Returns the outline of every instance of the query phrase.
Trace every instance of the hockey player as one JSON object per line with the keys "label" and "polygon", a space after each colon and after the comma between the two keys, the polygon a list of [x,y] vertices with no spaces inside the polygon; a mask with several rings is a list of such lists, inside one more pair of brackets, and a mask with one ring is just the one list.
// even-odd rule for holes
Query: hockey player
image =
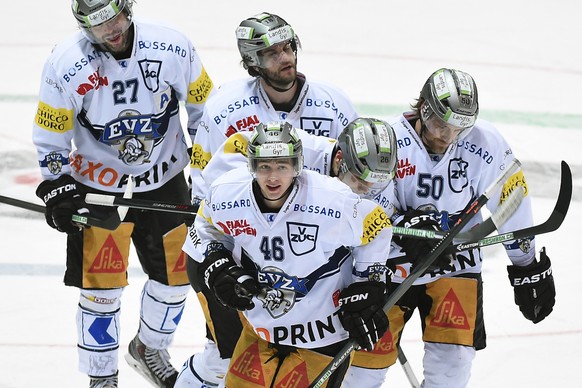
{"label": "hockey player", "polygon": [[[451,69],[439,69],[428,78],[411,110],[390,122],[397,134],[399,163],[396,178],[397,198],[404,212],[396,222],[401,226],[449,229],[463,209],[483,192],[515,157],[511,148],[497,129],[490,123],[477,118],[479,111],[477,88],[473,78],[467,73]],[[347,380],[356,383],[346,384],[346,388],[357,387],[381,387],[388,366],[397,360],[397,346],[404,326],[417,308],[421,319],[424,344],[424,388],[440,387],[457,388],[468,386],[475,351],[486,347],[486,340],[483,315],[481,269],[484,253],[478,248],[455,255],[442,255],[389,312],[391,324],[390,331],[378,343],[374,351],[367,353],[359,352],[354,361],[354,365]],[[509,278],[514,289],[515,302],[527,320],[538,323],[552,312],[555,299],[555,291],[550,261],[543,247],[536,260],[534,236],[504,244],[506,252],[512,264],[508,266]],[[523,172],[519,169],[505,184],[501,191],[487,202],[487,207],[492,211],[503,201],[514,187],[523,186],[526,193],[521,204],[512,217],[499,229],[500,233],[531,226],[533,222],[531,202]],[[392,260],[398,267],[393,281],[398,284],[412,271],[416,262],[426,256],[435,244],[411,238],[394,238],[398,245],[391,251]],[[482,217],[477,214],[467,228],[481,221]]]}
{"label": "hockey player", "polygon": [[[349,124],[340,134],[338,140],[312,135],[300,129],[295,129],[302,143],[304,168],[338,178],[362,197],[375,200],[389,216],[395,212],[393,177],[397,161],[395,136],[391,127],[384,121],[371,118],[358,118]],[[211,386],[219,384],[226,373],[229,361],[242,329],[241,323],[235,310],[226,308],[216,301],[211,290],[205,287],[202,280],[198,275],[198,263],[193,260],[188,260],[188,271],[191,284],[197,293],[206,316],[209,329],[209,341],[205,346],[204,351],[191,356],[185,363],[176,382],[175,388]],[[233,134],[218,148],[202,173],[204,186],[197,187],[205,194],[209,185],[224,174],[233,169],[247,166],[247,151],[249,140],[255,133],[246,131]]]}
{"label": "hockey player", "polygon": [[348,97],[338,89],[326,83],[314,81],[297,72],[297,52],[300,47],[299,39],[290,25],[279,16],[268,13],[262,13],[243,20],[235,31],[243,66],[252,77],[235,81],[222,86],[217,94],[207,102],[194,142],[191,163],[194,201],[200,193],[196,187],[202,184],[200,174],[212,156],[223,142],[234,133],[244,131],[252,131],[258,123],[279,120],[286,120],[296,128],[301,128],[315,135],[337,138],[342,129],[357,116],[355,109]]}
{"label": "hockey player", "polygon": [[[266,387],[313,379],[345,343],[349,334],[363,348],[371,350],[374,342],[387,330],[388,321],[381,308],[386,297],[386,285],[390,272],[384,265],[389,249],[391,230],[388,216],[376,203],[359,197],[338,180],[303,168],[302,142],[288,122],[257,125],[248,145],[248,168],[239,168],[223,175],[211,185],[199,211],[183,249],[200,264],[199,271],[206,285],[223,305],[243,311],[246,322],[232,357],[226,379],[226,387]],[[328,379],[328,387],[340,387],[346,364]]]}
{"label": "hockey player", "polygon": [[132,0],[72,0],[72,12],[81,31],[54,48],[44,67],[37,111],[33,128],[33,141],[36,146],[43,179],[36,192],[46,205],[46,220],[50,226],[67,234],[67,266],[64,278],[65,285],[80,288],[77,318],[79,369],[90,377],[90,387],[117,387],[120,313],[120,297],[126,284],[130,239],[133,243],[142,266],[148,277],[142,293],[139,331],[129,346],[128,362],[157,387],[173,387],[177,372],[169,361],[167,349],[172,341],[190,287],[185,269],[185,258],[181,249],[187,233],[183,216],[177,214],[129,210],[125,221],[114,231],[94,227],[83,229],[71,222],[71,215],[98,211],[84,204],[84,192],[123,193],[130,176],[135,177],[135,198],[159,198],[179,202],[189,201],[188,188],[183,172],[189,161],[185,136],[179,114],[179,103],[184,101],[188,115],[188,129],[192,135],[201,118],[205,101],[213,92],[213,84],[192,44],[186,36],[172,28],[133,19]]}

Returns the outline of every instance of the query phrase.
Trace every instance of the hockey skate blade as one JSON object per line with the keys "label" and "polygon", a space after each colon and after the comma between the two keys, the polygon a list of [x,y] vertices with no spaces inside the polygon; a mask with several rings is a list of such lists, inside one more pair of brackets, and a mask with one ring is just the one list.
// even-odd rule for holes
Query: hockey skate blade
{"label": "hockey skate blade", "polygon": [[147,369],[137,360],[132,357],[130,353],[126,353],[124,357],[129,366],[131,367],[146,380],[152,385],[157,388],[159,387],[157,383],[151,380],[151,378],[149,373]]}

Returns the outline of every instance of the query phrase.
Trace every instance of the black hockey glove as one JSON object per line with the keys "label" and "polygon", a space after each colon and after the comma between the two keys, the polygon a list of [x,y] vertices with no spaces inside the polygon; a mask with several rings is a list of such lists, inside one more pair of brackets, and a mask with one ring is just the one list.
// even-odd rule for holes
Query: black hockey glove
{"label": "black hockey glove", "polygon": [[523,267],[512,265],[507,267],[510,281],[514,289],[515,302],[519,307],[525,318],[535,323],[540,322],[552,312],[555,301],[555,288],[550,259],[547,255],[544,247],[540,252],[540,260],[533,262],[527,266]]}
{"label": "black hockey glove", "polygon": [[364,281],[350,284],[348,287],[341,291],[339,300],[340,306],[340,313],[339,318],[345,330],[349,332],[350,337],[357,342],[360,347],[368,351],[372,351],[375,343],[383,336],[388,329],[389,325],[388,319],[382,308],[387,297],[386,284],[381,282],[373,281]]}
{"label": "black hockey glove", "polygon": [[[412,264],[411,272],[418,261],[423,260],[428,254],[437,244],[439,240],[433,239],[422,239],[403,236],[394,236],[393,239],[402,249]],[[411,228],[440,231],[442,230],[439,223],[432,214],[417,210],[408,210],[401,218],[396,220],[396,226]],[[435,270],[451,270],[454,257],[452,253],[443,253],[429,266],[426,272],[431,272]]]}
{"label": "black hockey glove", "polygon": [[72,222],[72,216],[76,214],[88,215],[89,211],[81,193],[77,188],[77,182],[69,175],[61,175],[58,179],[51,181],[46,180],[40,183],[36,191],[36,195],[43,200],[46,206],[45,217],[48,224],[53,228],[68,234],[77,233],[81,230],[81,226]]}
{"label": "black hockey glove", "polygon": [[207,287],[212,290],[218,301],[225,306],[239,310],[248,310],[254,307],[252,297],[258,295],[260,290],[260,285],[250,274],[250,273],[235,263],[230,252],[226,250],[222,249],[209,253],[200,267],[201,274]]}

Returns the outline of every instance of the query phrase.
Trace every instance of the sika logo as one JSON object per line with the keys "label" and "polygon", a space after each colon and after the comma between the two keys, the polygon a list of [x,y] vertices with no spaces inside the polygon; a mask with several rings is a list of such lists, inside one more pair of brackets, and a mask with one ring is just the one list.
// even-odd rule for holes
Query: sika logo
{"label": "sika logo", "polygon": [[431,322],[431,325],[441,327],[469,330],[470,328],[468,322],[467,316],[460,303],[457,296],[451,288],[441,303],[437,308],[435,315]]}
{"label": "sika logo", "polygon": [[180,254],[175,266],[174,265],[173,271],[174,273],[181,272],[185,272],[186,270],[186,256],[184,252],[182,250],[181,254]]}
{"label": "sika logo", "polygon": [[221,222],[217,222],[218,226],[222,228],[223,232],[234,237],[244,233],[252,236],[256,236],[256,229],[250,226],[247,220],[228,220],[223,223]]}
{"label": "sika logo", "polygon": [[396,174],[398,178],[402,179],[406,176],[411,176],[415,175],[416,171],[416,165],[411,165],[407,157],[403,160],[399,160],[398,163],[397,170],[397,174]]}
{"label": "sika logo", "polygon": [[306,368],[306,364],[307,363],[303,362],[298,365],[289,373],[281,379],[279,383],[274,386],[277,388],[301,388],[306,387],[309,385],[307,369]]}
{"label": "sika logo", "polygon": [[389,329],[384,335],[375,345],[371,353],[374,354],[384,355],[388,354],[393,351],[394,351],[394,345],[392,333],[391,333]]}
{"label": "sika logo", "polygon": [[261,362],[259,356],[258,342],[254,342],[232,363],[229,372],[244,380],[249,381],[261,386],[265,385],[264,374],[261,366]]}
{"label": "sika logo", "polygon": [[123,258],[112,236],[110,234],[95,258],[91,267],[88,273],[120,273],[125,272],[126,269],[123,260]]}

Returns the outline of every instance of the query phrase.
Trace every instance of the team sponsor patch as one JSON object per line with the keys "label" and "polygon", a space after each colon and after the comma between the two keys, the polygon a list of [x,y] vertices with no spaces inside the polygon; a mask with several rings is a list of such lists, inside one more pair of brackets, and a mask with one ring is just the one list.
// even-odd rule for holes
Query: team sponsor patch
{"label": "team sponsor patch", "polygon": [[38,105],[37,112],[35,118],[35,122],[39,127],[52,132],[63,133],[73,129],[73,110],[62,108],[55,108],[40,101]]}
{"label": "team sponsor patch", "polygon": [[203,67],[201,73],[198,79],[189,85],[187,103],[196,104],[201,104],[205,103],[210,94],[213,89],[213,83],[211,79]]}
{"label": "team sponsor patch", "polygon": [[249,381],[258,385],[259,386],[264,386],[265,382],[264,375],[259,354],[259,349],[258,342],[255,341],[236,358],[231,361],[229,372],[246,381]]}
{"label": "team sponsor patch", "polygon": [[205,152],[199,144],[194,144],[192,150],[191,158],[190,163],[190,167],[196,169],[203,170],[206,166],[210,160],[211,156],[211,152]]}
{"label": "team sponsor patch", "polygon": [[228,220],[224,222],[217,221],[217,226],[219,226],[225,234],[235,237],[241,234],[246,234],[252,236],[256,236],[257,233],[256,228],[252,227],[246,219],[239,219],[235,220]]}
{"label": "team sponsor patch", "polygon": [[295,255],[300,256],[306,254],[315,250],[319,229],[319,225],[314,225],[291,222],[287,222],[287,232],[289,244],[292,251]]}
{"label": "team sponsor patch", "polygon": [[416,174],[416,170],[417,166],[410,163],[410,162],[407,158],[402,159],[398,160],[396,176],[397,178],[402,179],[407,176],[413,176]]}
{"label": "team sponsor patch", "polygon": [[229,137],[236,133],[240,131],[254,131],[256,125],[258,125],[260,121],[257,115],[253,115],[245,118],[240,119],[235,122],[234,125],[230,125],[225,132],[225,137]]}
{"label": "team sponsor patch", "polygon": [[500,204],[504,202],[515,187],[520,186],[524,187],[524,197],[528,196],[528,188],[522,169],[514,174],[507,180],[502,189],[502,192],[500,198]]}
{"label": "team sponsor patch", "polygon": [[363,233],[361,239],[362,245],[366,244],[373,240],[381,230],[387,227],[390,227],[391,225],[388,217],[382,208],[376,205],[376,208],[366,216],[363,222]]}
{"label": "team sponsor patch", "polygon": [[241,154],[247,157],[248,145],[248,141],[246,137],[240,134],[235,134],[228,138],[225,144],[224,149],[224,154]]}
{"label": "team sponsor patch", "polygon": [[126,271],[126,268],[123,257],[113,237],[109,235],[93,260],[92,264],[88,272],[91,273],[121,273]]}
{"label": "team sponsor patch", "polygon": [[108,77],[101,77],[98,69],[88,77],[87,80],[89,82],[84,82],[79,85],[76,90],[78,94],[83,96],[87,94],[90,90],[98,90],[102,86],[108,86]]}
{"label": "team sponsor patch", "polygon": [[314,135],[321,136],[329,136],[332,128],[333,120],[328,118],[316,117],[300,117],[300,127],[307,132]]}

